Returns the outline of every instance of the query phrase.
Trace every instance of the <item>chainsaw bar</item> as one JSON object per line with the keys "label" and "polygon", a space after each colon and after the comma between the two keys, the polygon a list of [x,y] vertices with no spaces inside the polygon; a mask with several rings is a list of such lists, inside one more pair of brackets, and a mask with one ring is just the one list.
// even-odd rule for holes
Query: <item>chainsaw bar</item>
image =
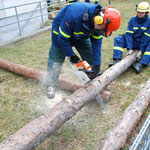
{"label": "chainsaw bar", "polygon": [[[67,60],[70,65],[74,71],[79,80],[84,84],[85,84],[91,81],[91,80],[88,76],[83,70],[79,70],[76,66],[76,65],[71,62],[69,57],[67,57]],[[97,94],[97,96],[95,98],[100,105],[100,106],[102,109],[103,114],[107,113],[106,112],[106,105],[105,101],[101,98],[100,94]],[[101,75],[100,73],[99,75]]]}
{"label": "chainsaw bar", "polygon": [[88,83],[90,80],[86,73],[82,71],[78,70],[79,71],[75,71],[75,73],[79,80],[84,84]]}
{"label": "chainsaw bar", "polygon": [[75,66],[76,65],[71,62],[69,57],[67,57],[67,60],[72,69],[74,70],[75,74],[80,81],[84,84],[88,83],[90,81],[92,80],[88,77],[88,75],[82,70],[80,70]]}

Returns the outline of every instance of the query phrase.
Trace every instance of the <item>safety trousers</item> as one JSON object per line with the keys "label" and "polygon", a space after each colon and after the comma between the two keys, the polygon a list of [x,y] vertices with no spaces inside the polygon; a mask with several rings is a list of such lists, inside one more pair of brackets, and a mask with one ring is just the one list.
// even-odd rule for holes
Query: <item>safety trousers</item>
{"label": "safety trousers", "polygon": [[[45,82],[46,87],[47,86],[56,86],[56,83],[58,79],[61,72],[61,70],[65,57],[63,50],[59,47],[57,47],[52,43],[49,53],[48,63],[47,68],[47,74]],[[80,42],[76,45],[75,46],[75,47],[79,53],[82,59],[82,60],[86,60],[90,65],[93,65],[93,57],[91,45],[90,39],[84,39],[86,40],[82,40],[82,42]]]}
{"label": "safety trousers", "polygon": [[[118,35],[120,36],[115,37],[114,42],[113,58],[114,60],[118,59],[120,60],[122,59],[123,51],[124,53],[124,48],[127,48],[127,45],[125,37],[122,35]],[[143,65],[148,66],[150,62],[150,40],[144,50],[142,60],[141,58],[140,63],[145,64]],[[133,42],[133,48],[131,49],[135,50],[139,49],[139,43]]]}

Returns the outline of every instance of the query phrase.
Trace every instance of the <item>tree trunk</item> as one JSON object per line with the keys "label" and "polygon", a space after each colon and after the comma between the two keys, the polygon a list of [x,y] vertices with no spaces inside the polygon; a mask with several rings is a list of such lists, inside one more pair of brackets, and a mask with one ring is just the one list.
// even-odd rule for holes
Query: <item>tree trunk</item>
{"label": "tree trunk", "polygon": [[114,80],[131,66],[136,60],[136,56],[137,52],[134,52],[133,54],[126,57],[121,61],[107,70],[100,76],[95,79],[90,83],[83,87],[77,90],[71,95],[68,97],[64,99],[49,111],[41,116],[25,125],[24,127],[20,129],[12,135],[6,140],[0,144],[0,149],[3,150],[29,150],[33,148],[47,138],[56,130],[60,127],[68,120],[74,116],[83,106],[94,99],[97,95],[99,93],[108,85]]}
{"label": "tree trunk", "polygon": [[150,103],[150,78],[146,83],[144,87],[141,89],[139,93],[131,104],[125,111],[120,121],[117,122],[115,126],[108,134],[105,140],[101,142],[100,143],[98,150],[118,150],[124,145],[127,138],[131,132],[131,131],[136,125],[140,119],[140,118],[146,109],[147,107]]}
{"label": "tree trunk", "polygon": [[[46,74],[47,73],[34,69],[30,68],[20,65],[14,63],[9,61],[3,60],[5,59],[0,59],[0,68],[2,68],[6,70],[10,71],[19,75],[25,76],[36,80],[43,81],[44,81]],[[83,84],[74,82],[69,80],[63,79],[60,78],[57,83],[58,87],[62,89],[63,90],[65,90],[73,92],[80,88],[84,86]],[[100,94],[102,98],[106,101],[108,101],[109,97],[110,97],[111,91],[110,91],[106,89],[104,89]]]}
{"label": "tree trunk", "polygon": [[[28,77],[36,80],[43,81],[45,79],[46,73],[35,69],[30,68],[20,65],[14,63],[9,61],[3,60],[5,59],[0,59],[0,68],[2,68],[6,70],[10,71],[19,75]],[[58,87],[62,88],[61,89],[73,92],[80,88],[84,86],[84,85],[79,83],[75,83],[75,82],[64,79],[59,78],[61,79],[58,80]]]}

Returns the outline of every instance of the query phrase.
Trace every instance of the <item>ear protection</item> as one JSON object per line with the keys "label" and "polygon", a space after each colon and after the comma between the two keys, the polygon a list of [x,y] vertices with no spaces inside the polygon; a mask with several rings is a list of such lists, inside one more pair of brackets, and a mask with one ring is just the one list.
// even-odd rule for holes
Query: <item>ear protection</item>
{"label": "ear protection", "polygon": [[100,14],[94,17],[94,22],[97,24],[103,24],[104,20],[103,17],[104,19],[104,15],[102,11],[101,10]]}
{"label": "ear protection", "polygon": [[97,24],[103,24],[104,20],[102,16],[95,16],[94,18],[94,22]]}

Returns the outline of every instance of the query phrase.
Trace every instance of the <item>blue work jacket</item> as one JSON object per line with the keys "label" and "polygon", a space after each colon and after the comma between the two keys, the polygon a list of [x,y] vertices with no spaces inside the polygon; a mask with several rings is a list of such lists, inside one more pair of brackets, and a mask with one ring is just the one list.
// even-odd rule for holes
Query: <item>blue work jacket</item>
{"label": "blue work jacket", "polygon": [[147,14],[147,16],[145,18],[141,19],[138,18],[138,16],[132,17],[128,23],[127,32],[126,30],[126,35],[127,49],[130,49],[137,48],[141,51],[144,51],[146,46],[147,46],[148,42],[150,42],[150,19]]}
{"label": "blue work jacket", "polygon": [[[102,39],[103,37],[102,32],[94,30],[94,19],[93,21],[94,15],[96,10],[101,10],[102,6],[88,3],[80,3],[76,2],[78,3],[74,3],[63,8],[56,16],[52,24],[52,41],[54,45],[61,48],[66,56],[73,56],[74,54],[72,47],[73,46],[85,39],[90,38],[91,43],[92,47],[93,59],[93,64],[96,65],[100,65],[101,61],[101,49]],[[89,16],[88,19],[84,20],[86,19],[83,20],[83,15],[87,12]]]}

